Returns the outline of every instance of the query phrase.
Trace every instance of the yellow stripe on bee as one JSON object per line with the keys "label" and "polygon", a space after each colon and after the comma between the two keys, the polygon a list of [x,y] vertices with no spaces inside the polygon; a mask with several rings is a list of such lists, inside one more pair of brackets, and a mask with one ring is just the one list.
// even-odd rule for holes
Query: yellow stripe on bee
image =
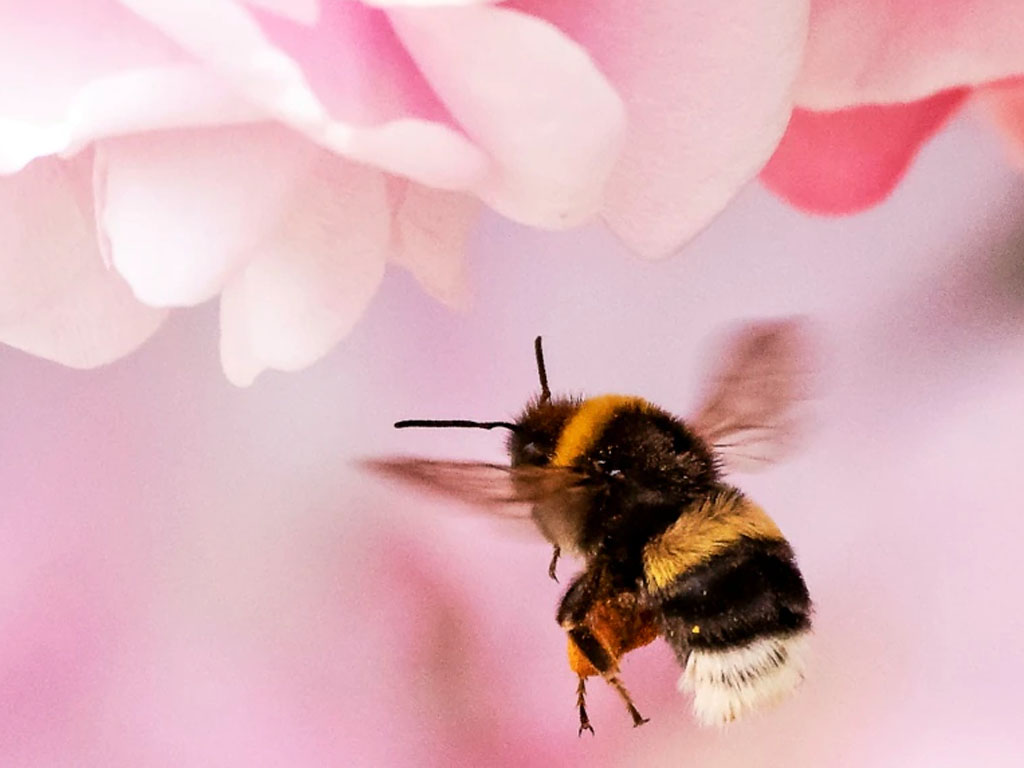
{"label": "yellow stripe on bee", "polygon": [[713,495],[687,508],[670,528],[647,544],[644,549],[644,571],[650,587],[657,590],[671,585],[680,575],[723,551],[743,537],[766,540],[784,540],[781,531],[764,511],[737,491],[730,491]]}
{"label": "yellow stripe on bee", "polygon": [[648,403],[639,397],[609,394],[584,400],[565,426],[557,442],[555,452],[551,462],[552,466],[569,466],[577,459],[593,447],[607,423],[621,409],[628,406],[636,406],[642,409],[649,407]]}

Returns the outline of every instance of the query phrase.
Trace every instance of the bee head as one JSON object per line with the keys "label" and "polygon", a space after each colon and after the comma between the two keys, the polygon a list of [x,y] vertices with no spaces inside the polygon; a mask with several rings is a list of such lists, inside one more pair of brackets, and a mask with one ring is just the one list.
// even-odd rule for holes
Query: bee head
{"label": "bee head", "polygon": [[550,399],[550,393],[546,399],[543,394],[530,403],[516,422],[516,429],[511,432],[507,444],[512,466],[530,465],[535,466],[544,466],[551,462],[560,435],[569,419],[579,407],[579,400],[567,398]]}
{"label": "bee head", "polygon": [[512,466],[528,465],[543,466],[549,463],[554,453],[557,440],[569,417],[579,407],[579,401],[566,398],[552,399],[548,383],[542,348],[542,339],[538,336],[535,340],[535,353],[541,392],[539,396],[530,403],[516,422],[496,421],[483,422],[463,419],[439,420],[405,420],[395,423],[396,428],[420,427],[435,428],[472,428],[489,429],[500,428],[509,430],[511,434],[508,443]]}
{"label": "bee head", "polygon": [[525,465],[536,466],[547,466],[554,455],[557,443],[567,421],[579,406],[579,401],[567,398],[553,399],[549,388],[543,353],[542,338],[537,336],[534,344],[537,369],[541,392],[527,407],[516,422],[516,429],[512,430],[507,445],[513,467]]}

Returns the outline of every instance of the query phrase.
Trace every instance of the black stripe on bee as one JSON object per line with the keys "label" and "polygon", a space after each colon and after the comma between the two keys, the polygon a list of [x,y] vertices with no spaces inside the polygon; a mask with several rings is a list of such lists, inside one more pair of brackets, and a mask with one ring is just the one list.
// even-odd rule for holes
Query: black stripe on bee
{"label": "black stripe on bee", "polygon": [[568,630],[568,636],[576,645],[586,660],[601,674],[607,674],[616,668],[615,660],[601,643],[587,627],[575,627]]}
{"label": "black stripe on bee", "polygon": [[660,604],[664,618],[666,634],[682,658],[691,649],[717,650],[742,645],[763,636],[793,633],[810,628],[811,603],[805,583],[796,565],[791,547],[784,540],[743,537],[704,563],[689,569],[662,590]]}

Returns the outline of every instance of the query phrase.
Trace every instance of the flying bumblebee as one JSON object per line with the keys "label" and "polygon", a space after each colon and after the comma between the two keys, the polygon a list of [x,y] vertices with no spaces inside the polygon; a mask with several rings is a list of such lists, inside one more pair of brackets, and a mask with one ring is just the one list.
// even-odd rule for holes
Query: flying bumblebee
{"label": "flying bumblebee", "polygon": [[749,325],[726,344],[713,385],[691,419],[682,420],[640,397],[613,394],[586,398],[551,396],[539,336],[534,344],[541,391],[515,421],[406,420],[394,427],[460,427],[509,430],[510,465],[401,458],[372,461],[372,470],[493,511],[523,510],[554,548],[548,574],[557,580],[555,567],[562,552],[582,557],[586,566],[571,582],[558,608],[557,619],[568,635],[568,663],[578,678],[579,733],[592,729],[586,707],[586,678],[599,675],[622,697],[635,726],[645,722],[620,678],[619,661],[627,653],[664,636],[683,668],[679,689],[692,694],[694,716],[703,725],[724,724],[783,697],[802,682],[804,650],[811,624],[811,602],[792,549],[770,516],[723,478],[724,472],[773,461],[796,433],[797,404],[805,398],[807,343],[799,321],[781,320]]}

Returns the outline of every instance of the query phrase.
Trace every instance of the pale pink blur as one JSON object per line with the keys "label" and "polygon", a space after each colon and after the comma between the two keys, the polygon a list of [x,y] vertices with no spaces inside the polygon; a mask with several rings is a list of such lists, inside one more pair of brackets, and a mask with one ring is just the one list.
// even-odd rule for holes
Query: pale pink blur
{"label": "pale pink blur", "polygon": [[[1017,766],[1021,761],[1016,695],[1022,684],[1019,543],[1024,535],[1017,464],[1024,451],[1024,183],[1004,165],[996,137],[961,119],[935,141],[890,202],[859,218],[808,220],[754,187],[675,260],[638,262],[599,229],[551,236],[489,218],[471,242],[473,305],[461,314],[434,303],[401,273],[386,277],[381,296],[349,338],[320,364],[300,373],[267,375],[248,390],[235,389],[220,374],[213,307],[177,315],[138,353],[97,371],[74,371],[7,348],[0,350],[0,500],[0,764],[7,766],[345,766],[558,765]],[[548,548],[517,529],[460,515],[355,473],[354,458],[399,452],[487,459],[501,458],[500,437],[486,432],[394,432],[389,424],[401,417],[508,417],[535,388],[531,338],[545,334],[551,384],[558,390],[636,392],[682,414],[694,403],[707,343],[722,326],[744,318],[807,313],[819,328],[825,354],[816,430],[799,456],[767,473],[737,479],[779,522],[797,551],[818,607],[812,659],[806,686],[783,706],[721,732],[698,730],[675,684],[679,667],[660,642],[628,659],[623,674],[650,723],[634,731],[614,694],[595,685],[591,698],[596,737],[577,739],[573,678],[553,611],[561,589],[546,578]]]}

